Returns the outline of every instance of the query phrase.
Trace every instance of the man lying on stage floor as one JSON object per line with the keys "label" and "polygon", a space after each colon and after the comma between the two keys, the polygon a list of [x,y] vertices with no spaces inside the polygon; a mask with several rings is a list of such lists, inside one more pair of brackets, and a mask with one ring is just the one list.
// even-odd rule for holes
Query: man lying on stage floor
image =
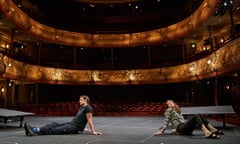
{"label": "man lying on stage floor", "polygon": [[24,125],[25,132],[26,136],[42,135],[59,134],[76,134],[80,132],[83,132],[87,123],[88,123],[89,126],[92,134],[95,135],[102,135],[102,133],[100,132],[95,131],[94,125],[92,119],[92,108],[89,104],[89,97],[85,95],[81,95],[79,100],[80,106],[80,107],[77,114],[76,115],[70,122],[62,123],[53,122],[49,124],[47,124],[41,127],[32,127],[30,124],[26,123]]}

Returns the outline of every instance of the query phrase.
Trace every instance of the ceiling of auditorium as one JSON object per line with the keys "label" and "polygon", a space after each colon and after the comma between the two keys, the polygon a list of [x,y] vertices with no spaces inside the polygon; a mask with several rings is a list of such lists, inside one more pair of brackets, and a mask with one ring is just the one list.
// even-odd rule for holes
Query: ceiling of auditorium
{"label": "ceiling of auditorium", "polygon": [[175,23],[189,16],[195,9],[199,7],[203,0],[180,0],[182,1],[176,0],[126,0],[122,1],[110,0],[106,1],[100,0],[42,0],[22,0],[20,3],[19,0],[15,0],[15,2],[24,12],[35,20],[43,24],[60,29],[69,31],[85,33],[130,33],[144,31],[158,28],[167,26]]}
{"label": "ceiling of auditorium", "polygon": [[[13,0],[19,8],[32,18],[37,21],[43,24],[60,29],[70,31],[82,33],[97,33],[101,34],[122,33],[131,33],[144,31],[164,27],[178,22],[189,16],[204,0],[106,0],[50,0]],[[230,26],[230,18],[229,14],[225,14],[222,16],[216,16],[213,14],[205,24],[200,28],[186,37],[185,38],[186,41],[193,39],[197,39],[202,40],[203,35],[209,34],[209,30],[208,27],[211,26],[212,33],[218,32],[225,28]],[[24,41],[38,41],[38,39],[25,33],[19,28],[13,25],[0,13],[0,35],[2,39],[8,36],[14,28],[18,31],[18,33],[15,38]],[[240,23],[240,17],[239,19],[240,12],[239,7],[240,5],[238,0],[234,0],[234,4],[233,13],[234,21]]]}

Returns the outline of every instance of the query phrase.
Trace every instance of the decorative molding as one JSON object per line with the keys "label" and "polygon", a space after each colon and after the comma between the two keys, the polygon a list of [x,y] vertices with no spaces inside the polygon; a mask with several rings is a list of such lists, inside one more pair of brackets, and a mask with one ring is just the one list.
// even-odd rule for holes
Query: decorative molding
{"label": "decorative molding", "polygon": [[4,66],[4,72],[1,76],[5,78],[26,81],[36,82],[40,83],[59,84],[87,84],[112,85],[116,84],[120,85],[129,84],[151,84],[168,83],[181,82],[209,78],[235,71],[240,70],[240,37],[230,42],[207,57],[193,62],[181,65],[169,67],[149,69],[115,70],[74,70],[55,68],[45,67],[34,65],[29,64],[17,61],[1,54],[0,55],[0,65]]}

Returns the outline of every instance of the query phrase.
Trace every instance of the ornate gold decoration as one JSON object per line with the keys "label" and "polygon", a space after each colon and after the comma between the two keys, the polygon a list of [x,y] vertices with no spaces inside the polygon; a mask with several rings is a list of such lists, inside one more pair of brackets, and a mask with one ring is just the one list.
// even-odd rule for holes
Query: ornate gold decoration
{"label": "ornate gold decoration", "polygon": [[27,64],[22,62],[17,61],[1,54],[0,55],[0,59],[4,61],[0,64],[5,66],[5,71],[2,75],[2,77],[12,79],[45,83],[64,84],[100,84],[104,85],[111,84],[146,84],[165,83],[180,82],[201,79],[207,78],[223,74],[223,73],[232,72],[240,69],[240,38],[239,38],[231,42],[230,42],[207,57],[190,63],[176,66],[160,68],[149,69],[115,70],[74,70],[55,68],[45,67]]}

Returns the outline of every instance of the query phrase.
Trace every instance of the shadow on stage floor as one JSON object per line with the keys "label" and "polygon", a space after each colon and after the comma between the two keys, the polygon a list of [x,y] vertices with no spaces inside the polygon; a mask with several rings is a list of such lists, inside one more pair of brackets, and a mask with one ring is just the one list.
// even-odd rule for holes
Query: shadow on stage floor
{"label": "shadow on stage floor", "polygon": [[[222,138],[217,140],[211,139],[206,139],[200,129],[194,131],[192,136],[184,136],[172,134],[170,129],[166,131],[166,134],[161,136],[154,136],[153,133],[158,130],[164,120],[163,117],[94,117],[93,121],[95,125],[95,129],[104,133],[105,134],[101,136],[97,136],[91,135],[87,133],[71,135],[53,135],[37,136],[29,137],[25,136],[23,128],[18,128],[19,124],[14,122],[12,123],[8,123],[7,128],[4,128],[2,123],[0,123],[0,144],[77,144],[75,143],[82,144],[197,144],[195,143],[202,144],[200,143],[209,144],[217,144],[240,143],[240,127],[228,124],[226,128],[223,129],[225,134],[220,137]],[[25,121],[29,123],[33,126],[40,126],[47,123],[55,121],[58,122],[65,122],[70,121],[72,117],[44,117],[28,116],[30,117],[25,117]],[[221,127],[223,122],[218,122],[211,119],[208,120],[217,127]]]}

